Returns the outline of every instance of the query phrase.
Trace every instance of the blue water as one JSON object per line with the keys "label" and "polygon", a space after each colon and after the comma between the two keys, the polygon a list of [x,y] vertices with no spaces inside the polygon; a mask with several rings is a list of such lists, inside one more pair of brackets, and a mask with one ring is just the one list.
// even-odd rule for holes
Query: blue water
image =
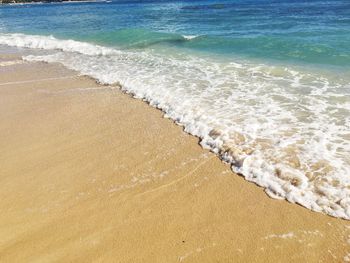
{"label": "blue water", "polygon": [[[59,38],[80,40],[124,48],[157,48],[154,46],[168,46],[217,54],[226,56],[273,60],[285,63],[305,63],[319,65],[326,65],[350,68],[350,1],[346,0],[319,1],[293,0],[258,0],[202,1],[115,1],[108,3],[93,3],[49,4],[14,6],[0,6],[0,32],[20,32],[29,34],[52,35]],[[199,37],[190,41],[184,41],[179,35],[195,35]]]}
{"label": "blue water", "polygon": [[84,3],[31,4],[0,7],[0,44],[26,49],[25,60],[34,61],[57,62],[108,85],[117,84],[124,90],[160,109],[170,118],[184,127],[185,131],[200,138],[200,145],[209,149],[231,164],[234,171],[241,174],[247,179],[265,188],[266,193],[275,198],[283,198],[313,210],[350,220],[350,0],[321,1],[291,0],[240,0],[224,1],[123,1]]}

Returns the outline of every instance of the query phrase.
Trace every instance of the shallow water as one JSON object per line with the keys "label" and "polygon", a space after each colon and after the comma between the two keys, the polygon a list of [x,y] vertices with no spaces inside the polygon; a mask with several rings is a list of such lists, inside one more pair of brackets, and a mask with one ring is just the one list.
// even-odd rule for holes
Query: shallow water
{"label": "shallow water", "polygon": [[183,125],[186,131],[201,138],[201,146],[209,148],[231,163],[233,170],[244,175],[246,179],[263,186],[269,195],[276,198],[285,198],[316,211],[321,211],[337,217],[350,218],[350,48],[350,3],[346,1],[281,1],[222,1],[214,4],[210,1],[163,1],[151,2],[124,1],[107,3],[49,4],[0,7],[0,44],[49,51],[44,54],[31,55],[24,59],[37,61],[60,62],[68,67],[93,77],[103,83],[118,83],[125,90],[163,110],[166,116]]}

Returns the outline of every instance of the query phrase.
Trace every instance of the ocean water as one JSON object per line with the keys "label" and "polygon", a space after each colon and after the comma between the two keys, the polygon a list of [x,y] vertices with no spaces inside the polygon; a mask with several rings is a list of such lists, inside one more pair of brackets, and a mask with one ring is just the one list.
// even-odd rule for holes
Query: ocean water
{"label": "ocean water", "polygon": [[35,51],[23,59],[34,61],[57,62],[90,76],[103,83],[120,85],[122,89],[164,111],[164,115],[184,127],[185,131],[200,138],[202,146],[210,149],[232,165],[232,169],[249,180],[265,188],[266,193],[275,198],[283,198],[311,209],[350,220],[350,0],[319,1],[315,0],[223,0],[219,1],[120,1],[85,3],[67,3],[0,6],[0,45],[19,47]]}

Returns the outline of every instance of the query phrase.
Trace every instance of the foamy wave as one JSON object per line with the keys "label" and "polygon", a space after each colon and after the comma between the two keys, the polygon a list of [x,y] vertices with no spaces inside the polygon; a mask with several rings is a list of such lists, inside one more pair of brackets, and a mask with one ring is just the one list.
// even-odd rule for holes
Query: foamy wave
{"label": "foamy wave", "polygon": [[61,40],[57,39],[52,36],[35,36],[20,34],[0,34],[0,44],[4,45],[20,47],[25,48],[29,48],[51,50],[59,50],[67,52],[74,52],[92,56],[101,56],[116,55],[122,53],[114,49],[104,47],[83,42],[80,42],[72,40]]}
{"label": "foamy wave", "polygon": [[191,40],[196,38],[200,36],[197,35],[183,35],[183,38],[187,40]]}
{"label": "foamy wave", "polygon": [[60,50],[51,55],[37,56],[27,56],[26,60],[35,61],[59,62],[70,68],[95,78],[102,83],[119,83],[124,90],[164,111],[165,115],[184,127],[185,131],[201,138],[201,146],[210,149],[232,165],[233,170],[244,175],[246,179],[262,186],[271,197],[284,198],[291,202],[300,204],[315,211],[321,211],[333,216],[350,219],[350,91],[349,80],[329,73],[320,74],[281,67],[256,64],[218,61],[187,55],[181,57],[164,56],[143,52],[127,52],[70,40],[58,40],[52,37],[16,35],[0,35],[0,44],[24,47]]}

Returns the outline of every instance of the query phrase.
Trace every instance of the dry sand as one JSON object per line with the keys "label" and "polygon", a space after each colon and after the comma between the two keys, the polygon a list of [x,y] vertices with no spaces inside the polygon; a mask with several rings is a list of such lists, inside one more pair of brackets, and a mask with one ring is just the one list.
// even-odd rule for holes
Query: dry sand
{"label": "dry sand", "polygon": [[120,92],[117,87],[98,85],[92,80],[55,64],[33,63],[23,63],[16,54],[1,54],[0,62],[0,262],[343,262],[350,251],[350,222],[310,211],[297,205],[268,198],[262,189],[235,174],[213,154],[198,146],[198,139],[186,134],[170,120],[162,118],[162,113],[143,102]]}

